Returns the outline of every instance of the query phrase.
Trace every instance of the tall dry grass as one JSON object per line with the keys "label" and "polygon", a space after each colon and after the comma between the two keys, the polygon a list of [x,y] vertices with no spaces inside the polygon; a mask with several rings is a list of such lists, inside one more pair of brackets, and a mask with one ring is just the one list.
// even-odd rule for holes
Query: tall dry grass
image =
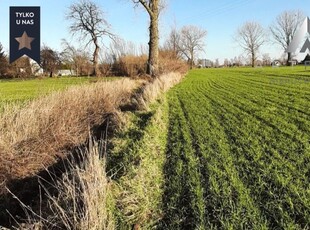
{"label": "tall dry grass", "polygon": [[114,217],[112,212],[113,208],[112,191],[112,183],[106,175],[105,158],[101,158],[104,150],[103,145],[91,140],[89,146],[80,150],[78,160],[71,160],[61,178],[58,178],[50,183],[57,191],[56,195],[50,193],[51,188],[47,189],[42,183],[42,191],[46,196],[45,202],[40,204],[42,206],[39,212],[32,209],[20,201],[20,205],[22,205],[25,211],[27,219],[22,223],[17,223],[16,229],[65,229],[80,230],[84,229],[91,230],[100,230],[98,229],[110,230],[115,229]]}
{"label": "tall dry grass", "polygon": [[89,85],[80,86],[71,88],[66,91],[57,93],[31,102],[24,108],[8,108],[0,116],[0,195],[7,181],[18,178],[23,178],[36,173],[41,169],[54,163],[58,157],[63,157],[68,150],[85,142],[92,131],[92,128],[103,124],[106,118],[112,114],[117,116],[119,105],[125,101],[130,97],[132,90],[138,86],[138,82],[127,79],[111,82],[100,82]]}
{"label": "tall dry grass", "polygon": [[172,72],[170,73],[161,75],[161,76],[153,80],[153,82],[149,84],[145,84],[142,90],[142,94],[138,97],[138,101],[140,106],[140,108],[147,109],[149,104],[155,101],[159,96],[160,95],[167,91],[172,87],[178,83],[183,79],[184,75],[180,73],[176,72]]}
{"label": "tall dry grass", "polygon": [[51,229],[52,226],[58,226],[67,229],[95,229],[115,229],[111,205],[112,199],[111,189],[112,183],[106,175],[105,158],[100,158],[103,154],[104,149],[102,145],[94,142],[88,148],[81,152],[81,159],[78,160],[82,163],[72,161],[68,170],[56,184],[56,188],[58,192],[58,196],[54,197],[52,195],[48,195],[48,200],[53,214],[43,218],[49,221],[43,224],[46,229]]}
{"label": "tall dry grass", "polygon": [[146,69],[147,57],[146,55],[136,56],[132,55],[129,55],[121,57],[114,63],[114,71],[116,75],[120,76],[124,76],[133,77],[146,74]]}
{"label": "tall dry grass", "polygon": [[[139,56],[127,55],[128,56],[123,56],[118,59],[113,65],[114,74],[121,76],[127,76],[131,77],[142,76],[146,75],[147,61],[147,56],[143,55]],[[163,75],[168,74],[172,72],[176,72],[184,74],[189,70],[189,66],[185,61],[178,58],[177,57],[174,52],[161,50],[159,52],[158,74]]]}

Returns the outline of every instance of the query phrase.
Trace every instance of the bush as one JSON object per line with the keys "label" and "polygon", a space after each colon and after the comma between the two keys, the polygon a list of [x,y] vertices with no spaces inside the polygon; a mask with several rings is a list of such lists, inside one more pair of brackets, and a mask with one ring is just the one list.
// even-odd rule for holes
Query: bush
{"label": "bush", "polygon": [[174,51],[166,50],[160,50],[159,55],[159,68],[160,74],[165,74],[173,72],[178,72],[182,74],[184,74],[188,71],[189,67],[187,63],[185,61],[178,58]]}
{"label": "bush", "polygon": [[[147,63],[147,59],[148,59],[146,55],[137,56],[131,55],[126,55],[128,56],[121,57],[115,62],[112,69],[113,74],[117,76],[126,76],[130,77],[141,76],[146,75]],[[188,71],[189,67],[187,63],[177,57],[173,51],[161,50],[159,53],[159,73],[160,75],[169,73],[174,72],[178,72],[182,74],[186,73]]]}
{"label": "bush", "polygon": [[113,71],[116,76],[125,76],[132,77],[146,74],[146,70],[147,56],[143,55],[139,56],[128,55],[128,56],[121,57],[115,62],[113,67]]}

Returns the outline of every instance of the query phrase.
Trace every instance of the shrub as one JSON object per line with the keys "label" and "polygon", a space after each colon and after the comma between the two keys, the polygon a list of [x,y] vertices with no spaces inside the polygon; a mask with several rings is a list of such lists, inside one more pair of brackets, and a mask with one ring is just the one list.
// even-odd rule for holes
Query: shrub
{"label": "shrub", "polygon": [[144,75],[146,72],[146,70],[147,56],[143,55],[139,56],[128,55],[128,56],[121,57],[114,63],[113,70],[114,74],[118,76],[126,76],[131,77],[135,76]]}
{"label": "shrub", "polygon": [[160,50],[159,55],[159,68],[160,74],[165,74],[173,72],[177,72],[183,74],[184,74],[189,70],[189,66],[188,65],[185,61],[178,58],[174,51],[166,50]]}

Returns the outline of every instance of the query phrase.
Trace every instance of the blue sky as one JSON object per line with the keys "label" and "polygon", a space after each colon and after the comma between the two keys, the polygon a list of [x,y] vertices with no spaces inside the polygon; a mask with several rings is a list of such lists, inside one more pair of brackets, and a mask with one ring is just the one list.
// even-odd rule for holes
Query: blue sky
{"label": "blue sky", "polygon": [[[237,28],[247,21],[258,21],[262,26],[266,28],[275,20],[276,16],[285,10],[300,9],[308,16],[310,16],[310,2],[307,0],[257,0],[211,0],[167,0],[168,5],[161,17],[160,28],[162,41],[166,38],[171,27],[175,25],[178,27],[185,25],[196,25],[207,30],[208,34],[205,41],[206,45],[206,52],[202,57],[213,60],[219,58],[222,62],[224,58],[232,58],[242,53],[238,46],[233,40],[233,36]],[[0,41],[7,51],[9,48],[9,6],[41,6],[41,42],[55,49],[61,51],[61,39],[65,38],[70,41],[75,42],[68,32],[69,23],[65,19],[64,15],[68,7],[75,0],[0,0]],[[140,8],[133,9],[133,5],[130,0],[95,0],[102,8],[105,13],[107,21],[111,24],[112,31],[116,34],[125,39],[140,44],[140,43],[147,44],[148,40],[148,18],[146,13]],[[266,44],[261,51],[261,53],[270,53],[271,58],[276,58],[281,56],[282,52],[281,48],[272,44]]]}

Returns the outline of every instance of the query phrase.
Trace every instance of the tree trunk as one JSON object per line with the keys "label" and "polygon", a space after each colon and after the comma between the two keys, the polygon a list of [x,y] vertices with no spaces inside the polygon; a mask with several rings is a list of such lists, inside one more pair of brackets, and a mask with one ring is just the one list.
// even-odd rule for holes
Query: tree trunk
{"label": "tree trunk", "polygon": [[190,69],[193,69],[194,63],[194,50],[191,50],[190,53],[191,58],[190,59]]}
{"label": "tree trunk", "polygon": [[98,61],[99,51],[100,47],[99,47],[97,39],[96,38],[92,41],[94,41],[95,49],[93,55],[93,74],[91,75],[98,77],[99,77],[100,73],[98,66]]}
{"label": "tree trunk", "polygon": [[290,66],[290,62],[288,61],[291,61],[291,54],[289,51],[287,54],[287,60],[286,65],[289,66]]}
{"label": "tree trunk", "polygon": [[149,27],[150,32],[149,51],[149,55],[147,69],[147,74],[151,75],[152,77],[156,77],[158,74],[158,59],[159,53],[158,48],[159,38],[158,21],[159,13],[158,4],[154,3],[153,10],[152,14],[150,14],[150,29]]}
{"label": "tree trunk", "polygon": [[79,65],[76,65],[76,66],[75,70],[76,68],[75,75],[78,76],[79,76]]}
{"label": "tree trunk", "polygon": [[252,52],[251,57],[252,67],[255,67],[255,54],[256,53]]}

